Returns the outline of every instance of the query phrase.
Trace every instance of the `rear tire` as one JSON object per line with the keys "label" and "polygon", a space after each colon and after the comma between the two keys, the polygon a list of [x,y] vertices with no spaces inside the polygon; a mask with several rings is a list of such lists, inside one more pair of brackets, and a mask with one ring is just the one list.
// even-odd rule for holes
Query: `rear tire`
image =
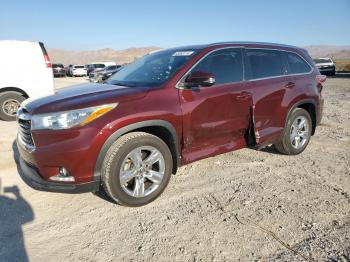
{"label": "rear tire", "polygon": [[26,98],[21,94],[17,92],[6,92],[1,94],[0,95],[0,119],[7,121],[15,121],[16,119],[16,115],[17,111],[20,106],[20,105]]}
{"label": "rear tire", "polygon": [[107,152],[103,163],[101,172],[103,188],[110,197],[117,203],[122,205],[135,207],[145,205],[153,201],[163,192],[169,181],[171,176],[173,163],[171,153],[165,142],[156,136],[142,132],[134,132],[124,135],[114,142]]}
{"label": "rear tire", "polygon": [[279,143],[275,144],[275,147],[280,153],[288,155],[295,155],[299,154],[304,151],[310,141],[312,129],[312,123],[310,115],[307,111],[301,108],[297,108],[292,111],[287,120],[287,122],[283,132],[282,139]]}

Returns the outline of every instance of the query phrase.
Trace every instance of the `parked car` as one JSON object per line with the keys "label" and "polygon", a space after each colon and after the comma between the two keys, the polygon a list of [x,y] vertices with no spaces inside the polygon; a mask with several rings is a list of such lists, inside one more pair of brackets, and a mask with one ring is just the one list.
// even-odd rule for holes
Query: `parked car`
{"label": "parked car", "polygon": [[66,73],[66,76],[72,76],[71,73],[71,69],[73,65],[72,64],[68,65],[65,69]]}
{"label": "parked car", "polygon": [[[91,82],[94,82],[95,76],[98,72],[103,71],[105,68],[105,66],[100,68],[94,68],[92,71],[91,69],[89,74],[88,72],[89,81]],[[89,73],[89,70],[88,71]]]}
{"label": "parked car", "polygon": [[87,67],[87,74],[90,75],[90,73],[94,72],[96,70],[101,70],[105,68],[106,66],[105,64],[99,63],[95,63],[93,64],[88,64]]}
{"label": "parked car", "polygon": [[66,72],[65,67],[61,64],[53,64],[52,66],[54,77],[61,77],[66,76]]}
{"label": "parked car", "polygon": [[247,147],[258,149],[273,144],[279,152],[293,156],[304,151],[321,120],[323,107],[322,84],[326,78],[320,74],[306,50],[291,46],[263,43],[232,42],[193,46],[164,50],[147,55],[120,70],[103,84],[88,84],[58,90],[54,95],[23,104],[17,116],[20,130],[17,142],[20,154],[21,173],[24,181],[30,186],[39,190],[71,193],[97,191],[102,187],[115,202],[129,206],[140,206],[149,203],[160,195],[179,166],[188,164],[194,161]]}
{"label": "parked car", "polygon": [[53,94],[54,90],[53,76],[52,69],[52,65],[43,43],[39,42],[8,40],[0,40],[0,70],[1,74],[0,81],[0,119],[8,121],[12,121],[16,120],[16,113],[22,102],[28,98],[33,98]]}
{"label": "parked car", "polygon": [[73,65],[70,70],[70,75],[74,77],[77,76],[87,76],[87,70],[84,65]]}
{"label": "parked car", "polygon": [[112,75],[117,72],[122,68],[121,65],[111,65],[113,66],[108,66],[104,69],[99,71],[94,72],[94,73],[89,75],[89,78],[90,82],[98,83],[102,83]]}
{"label": "parked car", "polygon": [[318,69],[319,70],[321,74],[333,76],[335,75],[336,71],[335,63],[333,62],[331,58],[316,58],[318,59],[314,59],[315,64]]}

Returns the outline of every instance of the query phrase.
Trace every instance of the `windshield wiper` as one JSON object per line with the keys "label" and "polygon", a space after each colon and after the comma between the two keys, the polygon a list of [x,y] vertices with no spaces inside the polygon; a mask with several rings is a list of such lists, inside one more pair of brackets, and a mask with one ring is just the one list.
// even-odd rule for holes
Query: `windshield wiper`
{"label": "windshield wiper", "polygon": [[132,87],[136,87],[137,85],[129,83],[115,82],[110,83],[113,85],[122,86]]}

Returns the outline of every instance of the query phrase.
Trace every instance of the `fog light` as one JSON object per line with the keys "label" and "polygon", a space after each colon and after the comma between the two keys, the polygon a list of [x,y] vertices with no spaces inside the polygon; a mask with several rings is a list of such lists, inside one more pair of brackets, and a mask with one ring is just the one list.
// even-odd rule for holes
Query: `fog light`
{"label": "fog light", "polygon": [[54,181],[63,182],[74,182],[75,180],[76,179],[72,176],[70,176],[68,171],[64,167],[60,167],[59,170],[59,175],[54,176],[50,177],[50,180]]}
{"label": "fog light", "polygon": [[59,176],[64,177],[68,177],[69,176],[69,172],[64,167],[60,167],[59,170]]}

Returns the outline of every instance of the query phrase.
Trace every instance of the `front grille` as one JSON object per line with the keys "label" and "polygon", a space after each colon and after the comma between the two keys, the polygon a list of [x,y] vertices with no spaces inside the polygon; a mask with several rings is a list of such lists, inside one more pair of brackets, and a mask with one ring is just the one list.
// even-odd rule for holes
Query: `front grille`
{"label": "front grille", "polygon": [[27,145],[31,147],[34,147],[34,144],[31,133],[31,120],[28,120],[18,119],[19,129],[19,134],[22,141],[23,142]]}

